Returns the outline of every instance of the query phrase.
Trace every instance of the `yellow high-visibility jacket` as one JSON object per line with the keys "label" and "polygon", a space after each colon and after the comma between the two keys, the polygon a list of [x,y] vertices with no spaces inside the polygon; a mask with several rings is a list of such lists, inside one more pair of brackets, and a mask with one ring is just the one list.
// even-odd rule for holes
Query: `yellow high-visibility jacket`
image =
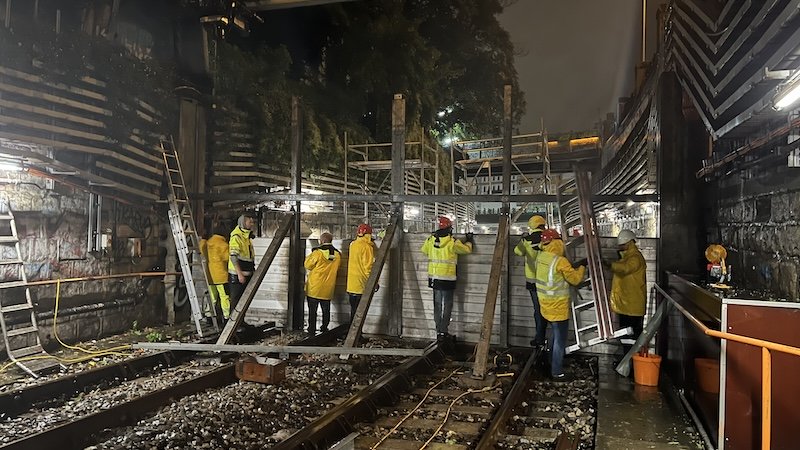
{"label": "yellow high-visibility jacket", "polygon": [[349,246],[348,266],[347,275],[347,292],[353,294],[363,294],[366,282],[371,271],[374,261],[375,245],[372,239],[371,235],[364,235],[356,238]]}
{"label": "yellow high-visibility jacket", "polygon": [[611,268],[613,274],[611,294],[611,303],[612,309],[615,313],[633,316],[644,316],[645,312],[647,291],[646,284],[646,264],[643,256],[633,241],[627,243],[620,260],[613,262]]}
{"label": "yellow high-visibility jacket", "polygon": [[577,285],[583,280],[585,273],[585,267],[581,266],[575,270],[564,255],[564,244],[562,240],[556,239],[547,244],[541,244],[542,250],[539,254],[536,261],[536,287],[542,315],[547,321],[563,321],[569,319],[569,307],[570,297],[569,284]]}
{"label": "yellow high-visibility jacket", "polygon": [[[245,272],[254,272],[254,252],[250,236],[252,232],[237,226],[230,232],[229,249],[229,255],[236,256],[240,264],[241,270]],[[228,272],[231,274],[237,274],[236,269],[230,259],[228,262]]]}
{"label": "yellow high-visibility jacket", "polygon": [[438,280],[455,282],[458,255],[468,254],[472,252],[472,243],[463,243],[449,235],[438,238],[435,234],[426,239],[420,250],[428,257],[428,275],[431,280]]}
{"label": "yellow high-visibility jacket", "polygon": [[306,296],[321,300],[331,300],[334,294],[337,274],[341,261],[341,255],[339,251],[330,244],[324,244],[313,249],[311,253],[304,259],[304,267],[309,272],[305,286]]}
{"label": "yellow high-visibility jacket", "polygon": [[207,240],[206,247],[206,255],[209,272],[212,284],[223,284],[228,282],[228,278],[227,265],[229,261],[229,246],[227,241],[222,235],[214,234]]}
{"label": "yellow high-visibility jacket", "polygon": [[526,282],[531,285],[535,285],[536,273],[536,260],[538,255],[541,250],[539,244],[541,240],[541,234],[542,230],[538,229],[533,230],[529,239],[523,238],[521,239],[514,249],[514,253],[518,256],[525,256],[525,272]]}

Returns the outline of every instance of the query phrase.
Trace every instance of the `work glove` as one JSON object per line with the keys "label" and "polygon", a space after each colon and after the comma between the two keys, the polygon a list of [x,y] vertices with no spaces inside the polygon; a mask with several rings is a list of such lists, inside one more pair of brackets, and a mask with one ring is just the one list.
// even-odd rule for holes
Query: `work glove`
{"label": "work glove", "polygon": [[474,245],[474,234],[472,233],[466,233],[465,238],[465,242],[473,243]]}
{"label": "work glove", "polygon": [[588,265],[588,261],[587,258],[582,258],[578,260],[577,260],[572,264],[573,268],[576,268],[582,266],[586,266]]}
{"label": "work glove", "polygon": [[523,232],[521,236],[523,240],[524,239],[529,239],[530,237],[530,233],[528,232]]}

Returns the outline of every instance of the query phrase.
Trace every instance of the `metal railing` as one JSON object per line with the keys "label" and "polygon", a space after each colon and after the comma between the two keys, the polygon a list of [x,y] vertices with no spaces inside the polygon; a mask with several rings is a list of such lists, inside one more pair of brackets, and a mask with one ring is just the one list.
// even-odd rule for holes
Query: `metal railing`
{"label": "metal railing", "polygon": [[771,449],[772,371],[772,360],[771,351],[776,351],[800,357],[800,348],[735,334],[710,329],[675,300],[658,285],[654,285],[655,289],[670,302],[705,335],[762,348],[762,386],[761,419],[762,423],[761,450],[767,450]]}

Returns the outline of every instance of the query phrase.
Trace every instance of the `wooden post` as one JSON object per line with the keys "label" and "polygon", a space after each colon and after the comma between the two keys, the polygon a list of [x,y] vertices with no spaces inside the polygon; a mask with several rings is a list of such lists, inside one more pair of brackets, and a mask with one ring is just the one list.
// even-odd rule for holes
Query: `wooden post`
{"label": "wooden post", "polygon": [[[391,273],[390,281],[389,324],[388,331],[390,335],[400,335],[402,330],[402,309],[404,295],[403,284],[403,261],[401,244],[404,231],[404,206],[403,202],[392,201],[392,215],[395,217],[394,221],[395,235],[390,242],[387,235],[386,243],[392,244],[390,267]],[[394,94],[392,106],[392,195],[404,194],[405,167],[405,137],[406,132],[405,125],[405,100],[402,94]]]}
{"label": "wooden post", "polygon": [[[302,265],[304,247],[301,236],[301,202],[296,201],[293,208],[295,212],[290,234],[287,312],[288,328],[296,330],[303,328],[304,322],[303,291],[304,271]],[[302,131],[302,111],[299,97],[293,96],[291,102],[291,192],[297,194],[302,193],[302,159],[303,138]]]}
{"label": "wooden post", "polygon": [[[265,254],[262,258],[251,279],[246,286],[241,298],[234,309],[231,313],[230,317],[219,337],[215,344],[227,344],[233,336],[237,328],[241,323],[247,310],[277,253],[284,239],[295,221],[294,220],[299,214],[290,212],[284,218],[273,238]],[[289,273],[290,283],[293,275]]]}

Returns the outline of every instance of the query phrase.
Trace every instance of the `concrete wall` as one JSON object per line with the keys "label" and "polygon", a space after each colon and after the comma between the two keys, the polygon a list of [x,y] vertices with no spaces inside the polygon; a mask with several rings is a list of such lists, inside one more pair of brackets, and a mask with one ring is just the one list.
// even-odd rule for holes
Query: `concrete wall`
{"label": "concrete wall", "polygon": [[[458,266],[459,282],[456,290],[450,332],[469,342],[478,342],[495,239],[495,235],[477,235],[473,254],[460,257]],[[427,285],[427,260],[419,250],[429,233],[407,233],[402,244],[404,266],[403,277],[404,289],[402,325],[402,335],[407,337],[434,338],[432,291]],[[512,345],[528,345],[534,334],[533,309],[529,294],[525,287],[524,258],[513,256],[511,260],[511,283],[508,297],[500,290],[494,317],[493,344],[503,344],[501,334]],[[288,244],[287,238],[259,290],[245,318],[248,322],[259,323],[273,320],[282,325],[286,325]],[[364,331],[368,333],[388,333],[388,281],[390,268],[387,264],[380,279],[381,289],[376,293],[369,311]],[[348,241],[334,241],[334,245],[343,251],[343,260],[338,279],[335,299],[332,304],[331,320],[333,325],[349,322],[349,306],[345,290]],[[641,239],[639,243],[648,264],[648,291],[655,279],[657,239]],[[269,244],[269,239],[259,238],[254,240],[256,255],[262,255]],[[611,258],[615,252],[615,240],[605,237],[601,243],[608,251],[607,257]],[[317,242],[307,241],[306,254]],[[519,236],[511,236],[512,246],[518,242]]]}

